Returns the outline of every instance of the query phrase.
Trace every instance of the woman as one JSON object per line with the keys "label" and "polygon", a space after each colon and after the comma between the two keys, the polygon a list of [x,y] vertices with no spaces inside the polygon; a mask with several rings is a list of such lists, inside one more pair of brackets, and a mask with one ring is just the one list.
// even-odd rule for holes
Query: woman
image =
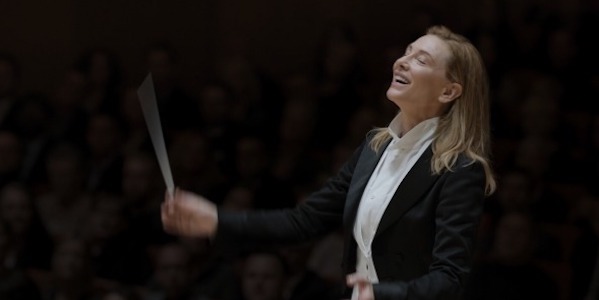
{"label": "woman", "polygon": [[488,82],[480,54],[468,40],[442,26],[435,26],[407,47],[405,54],[394,63],[392,81],[386,96],[401,109],[388,127],[372,131],[340,170],[304,202],[292,210],[233,213],[220,212],[215,205],[200,196],[179,190],[163,204],[162,217],[164,228],[171,233],[195,236],[215,236],[270,241],[298,241],[318,236],[343,225],[345,229],[344,269],[348,285],[354,287],[352,299],[458,299],[463,289],[471,264],[474,240],[484,197],[494,191],[495,183],[488,160],[489,142],[489,115]]}

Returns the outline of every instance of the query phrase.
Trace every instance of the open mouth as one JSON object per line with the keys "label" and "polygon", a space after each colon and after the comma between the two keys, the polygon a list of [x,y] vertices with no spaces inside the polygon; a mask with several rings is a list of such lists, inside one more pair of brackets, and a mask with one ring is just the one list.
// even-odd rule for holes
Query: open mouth
{"label": "open mouth", "polygon": [[397,74],[394,79],[395,82],[402,84],[408,84],[411,82],[408,79],[401,75]]}

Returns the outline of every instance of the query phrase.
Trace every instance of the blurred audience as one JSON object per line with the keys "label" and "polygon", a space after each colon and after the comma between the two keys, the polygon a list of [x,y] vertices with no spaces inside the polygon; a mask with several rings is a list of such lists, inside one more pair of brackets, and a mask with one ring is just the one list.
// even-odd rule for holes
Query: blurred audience
{"label": "blurred audience", "polygon": [[13,113],[14,109],[17,104],[17,97],[20,95],[18,90],[21,77],[19,63],[16,57],[9,53],[0,53],[0,128],[11,128],[11,121],[14,121],[14,117]]}
{"label": "blurred audience", "polygon": [[194,292],[191,261],[192,263],[191,255],[188,249],[179,243],[169,243],[157,248],[154,256],[152,276],[146,284],[148,293],[144,298],[150,300],[181,300],[204,299]]}
{"label": "blurred audience", "polygon": [[213,247],[212,240],[189,240],[171,236],[162,229],[159,211],[165,187],[136,92],[141,79],[129,76],[151,72],[175,184],[205,195],[226,210],[277,209],[297,205],[350,157],[368,130],[386,124],[397,112],[385,97],[389,65],[404,53],[405,43],[434,23],[443,23],[464,34],[478,46],[487,67],[491,84],[494,165],[499,183],[497,192],[485,202],[468,299],[525,299],[594,300],[599,292],[599,208],[599,101],[599,61],[591,38],[599,23],[599,5],[593,1],[479,1],[451,3],[430,1],[406,1],[404,13],[413,16],[409,22],[398,20],[393,36],[371,36],[359,22],[332,18],[322,25],[308,63],[300,68],[271,72],[261,66],[246,46],[219,52],[203,58],[211,64],[197,81],[190,58],[178,51],[183,45],[162,41],[149,44],[141,55],[142,70],[128,69],[120,49],[94,45],[77,53],[58,74],[47,92],[32,90],[21,53],[0,52],[0,299],[72,299],[133,300],[172,299],[241,300],[335,299],[336,288],[345,284],[340,264],[343,238],[342,229],[311,243],[249,253],[241,247],[227,251]]}
{"label": "blurred audience", "polygon": [[41,295],[38,287],[34,281],[28,276],[24,269],[18,268],[9,268],[3,263],[7,260],[5,258],[9,250],[8,249],[13,241],[5,225],[0,222],[0,299],[23,300],[42,300]]}
{"label": "blurred audience", "polygon": [[194,110],[193,100],[187,91],[181,85],[179,74],[179,60],[178,55],[174,47],[169,42],[158,42],[149,46],[146,53],[146,66],[152,77],[157,103],[160,112],[161,122],[165,130],[165,134],[170,135],[170,130],[178,130],[186,128],[192,125],[197,116],[193,114]]}
{"label": "blurred audience", "polygon": [[75,64],[74,68],[84,76],[85,83],[82,107],[90,114],[100,113],[111,114],[116,114],[122,81],[123,73],[118,57],[113,53],[106,49],[97,48],[84,52]]}
{"label": "blurred audience", "polygon": [[249,253],[244,260],[241,276],[242,300],[285,300],[284,295],[285,285],[288,278],[288,267],[283,257],[274,251],[265,250],[263,251],[257,251]]}
{"label": "blurred audience", "polygon": [[285,261],[288,268],[287,280],[285,284],[283,295],[285,300],[316,299],[339,299],[340,295],[336,294],[336,286],[327,281],[314,271],[308,268],[308,262],[314,243],[308,242],[300,244],[280,247],[279,252]]}
{"label": "blurred audience", "polygon": [[146,248],[135,235],[130,226],[125,204],[119,196],[111,194],[96,194],[93,199],[92,210],[88,221],[84,226],[82,236],[89,249],[93,273],[97,277],[129,285],[134,284],[139,286],[148,280],[151,269],[149,256]]}
{"label": "blurred audience", "polygon": [[50,283],[43,291],[43,298],[51,300],[72,300],[93,299],[101,294],[102,288],[94,284],[94,277],[89,249],[83,240],[75,238],[69,238],[63,240],[57,244],[53,254],[50,278]]}
{"label": "blurred audience", "polygon": [[3,157],[0,161],[0,186],[7,184],[7,183],[19,180],[19,177],[24,154],[22,144],[17,135],[10,131],[0,131],[0,157]]}
{"label": "blurred audience", "polygon": [[85,188],[86,172],[85,159],[82,150],[71,144],[66,143],[54,146],[50,151],[46,161],[46,191],[40,194],[38,198],[35,202],[43,223],[50,234],[54,241],[59,241],[67,237],[76,236],[81,233],[81,224],[85,222],[89,215],[91,207],[91,200],[89,195]]}
{"label": "blurred audience", "polygon": [[533,222],[527,215],[522,213],[513,212],[504,215],[499,222],[493,245],[487,260],[479,263],[470,276],[470,282],[467,289],[465,299],[501,299],[505,300],[534,299],[559,299],[559,292],[556,282],[539,267],[534,263],[534,256],[537,245],[537,234]]}
{"label": "blurred audience", "polygon": [[120,130],[121,126],[119,121],[113,116],[106,114],[95,114],[90,116],[87,126],[86,133],[86,141],[88,156],[88,177],[86,183],[86,190],[90,192],[120,192],[121,174],[123,160],[121,146],[123,139]]}
{"label": "blurred audience", "polygon": [[24,185],[17,183],[11,183],[4,186],[0,191],[0,223],[2,223],[4,233],[10,242],[4,245],[1,264],[8,269],[34,269],[47,270],[50,268],[50,264],[54,243],[42,222],[35,206],[31,195]]}

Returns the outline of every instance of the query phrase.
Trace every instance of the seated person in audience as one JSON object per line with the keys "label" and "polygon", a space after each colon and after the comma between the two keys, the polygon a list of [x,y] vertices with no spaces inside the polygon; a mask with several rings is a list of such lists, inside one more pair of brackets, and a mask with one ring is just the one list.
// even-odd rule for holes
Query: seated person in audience
{"label": "seated person in audience", "polygon": [[552,299],[557,300],[559,295],[556,283],[551,277],[535,264],[534,259],[536,244],[535,238],[537,234],[534,227],[535,225],[528,215],[516,212],[505,214],[500,220],[496,232],[492,249],[488,260],[479,262],[474,266],[469,285],[466,287],[465,299],[506,300]]}

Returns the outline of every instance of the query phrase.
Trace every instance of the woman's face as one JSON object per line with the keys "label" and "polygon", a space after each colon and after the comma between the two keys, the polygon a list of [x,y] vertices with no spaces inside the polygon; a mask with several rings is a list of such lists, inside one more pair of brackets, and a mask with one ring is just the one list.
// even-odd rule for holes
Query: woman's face
{"label": "woman's face", "polygon": [[437,116],[443,104],[440,98],[443,94],[446,87],[451,83],[446,76],[446,65],[451,55],[449,47],[445,42],[438,37],[433,35],[426,35],[421,37],[408,46],[404,55],[395,61],[393,68],[393,75],[391,84],[387,92],[387,97],[403,110],[407,108],[414,108],[418,111],[432,112]]}

